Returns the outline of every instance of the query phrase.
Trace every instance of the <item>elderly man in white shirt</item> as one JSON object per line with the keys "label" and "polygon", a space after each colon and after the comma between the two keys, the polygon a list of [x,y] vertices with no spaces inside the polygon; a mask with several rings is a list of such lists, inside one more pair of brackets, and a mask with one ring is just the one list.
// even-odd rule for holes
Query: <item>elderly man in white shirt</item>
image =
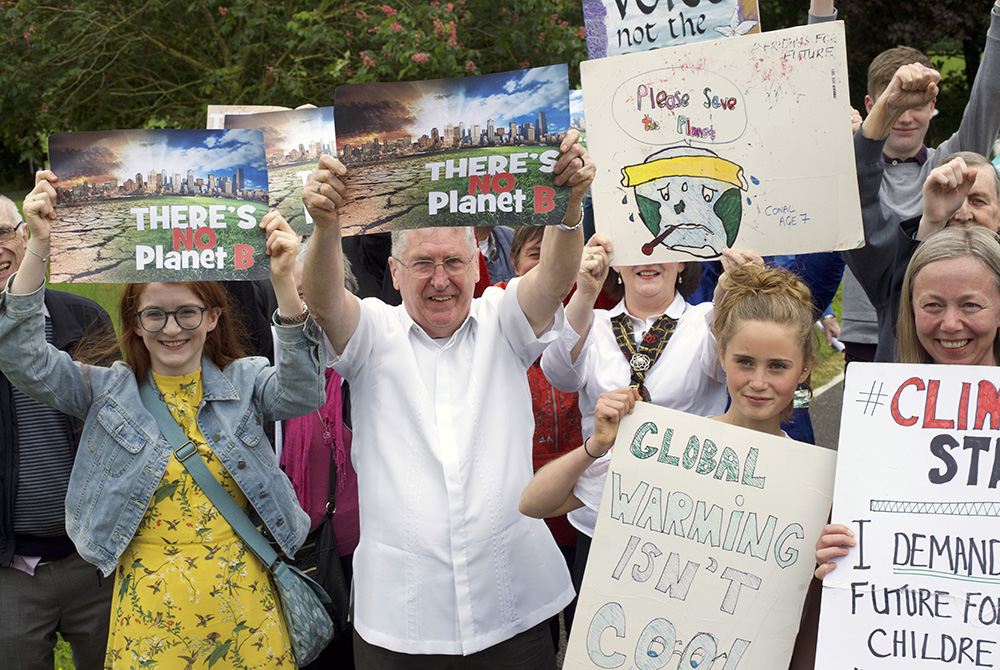
{"label": "elderly man in white shirt", "polygon": [[562,301],[574,284],[582,248],[582,199],[595,174],[592,160],[570,130],[554,169],[556,186],[570,188],[570,199],[563,222],[544,231],[540,265],[502,290],[489,288],[479,300],[472,297],[479,272],[473,228],[435,228],[394,233],[390,271],[404,303],[393,308],[374,298],[359,300],[344,289],[338,208],[345,202],[347,168],[327,155],[306,182],[303,198],[316,226],[306,259],[304,291],[311,312],[327,334],[332,366],[351,383],[354,402],[354,463],[359,479],[361,539],[355,554],[355,658],[359,668],[555,668],[555,660],[545,621],[570,602],[574,594],[564,561],[544,523],[518,513],[519,495],[532,475],[531,448],[534,427],[526,371],[563,325]]}

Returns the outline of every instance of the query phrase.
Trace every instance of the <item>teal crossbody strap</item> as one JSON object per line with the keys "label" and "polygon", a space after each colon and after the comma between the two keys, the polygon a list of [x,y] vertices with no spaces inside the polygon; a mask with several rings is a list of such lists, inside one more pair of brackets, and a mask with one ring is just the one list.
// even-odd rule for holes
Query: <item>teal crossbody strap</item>
{"label": "teal crossbody strap", "polygon": [[199,453],[195,444],[188,438],[170,413],[166,405],[148,382],[144,382],[138,386],[143,404],[156,421],[161,432],[174,449],[174,453],[217,509],[251,550],[256,554],[263,564],[273,570],[278,559],[278,555],[253,524],[232,497],[211,473]]}

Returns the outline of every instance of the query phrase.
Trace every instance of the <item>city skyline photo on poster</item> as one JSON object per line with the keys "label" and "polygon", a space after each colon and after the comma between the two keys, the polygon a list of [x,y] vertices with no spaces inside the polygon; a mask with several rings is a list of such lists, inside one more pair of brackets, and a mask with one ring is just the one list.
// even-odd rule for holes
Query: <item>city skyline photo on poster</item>
{"label": "city skyline photo on poster", "polygon": [[118,130],[55,134],[48,139],[51,168],[60,181],[56,182],[58,229],[53,233],[50,281],[119,283],[163,281],[263,279],[268,274],[264,235],[257,225],[268,209],[267,178],[262,133],[252,130]]}
{"label": "city skyline photo on poster", "polygon": [[581,67],[590,152],[598,168],[592,188],[596,229],[613,240],[616,265],[717,259],[724,248],[751,249],[765,255],[834,251],[862,246],[863,238],[852,138],[843,22],[834,22],[587,61]]}
{"label": "city skyline photo on poster", "polygon": [[583,0],[583,9],[589,59],[595,59],[728,37],[733,37],[760,32],[758,0],[658,0],[651,2],[620,0]]}
{"label": "city skyline photo on poster", "polygon": [[324,154],[334,154],[336,150],[336,139],[333,107],[313,107],[301,109],[240,115],[226,115],[225,128],[257,129],[263,132],[267,159],[270,205],[278,210],[297,234],[306,235],[312,232],[312,220],[302,202],[302,190],[307,176],[318,166],[319,158]]}
{"label": "city skyline photo on poster", "polygon": [[567,66],[554,66],[456,79],[356,84],[338,87],[334,93],[338,156],[348,168],[348,196],[340,215],[344,235],[433,226],[548,224],[562,220],[570,190],[555,187],[552,169],[559,155],[559,146],[569,127],[569,96]]}
{"label": "city skyline photo on poster", "polygon": [[590,466],[608,472],[566,653],[565,670],[594,670],[605,668],[768,670],[788,667],[814,565],[814,547],[829,514],[836,455],[832,450],[641,402],[620,423],[612,455]]}
{"label": "city skyline photo on poster", "polygon": [[844,388],[832,522],[850,527],[856,543],[823,580],[815,670],[854,668],[873,670],[958,667],[995,668],[1000,662],[1000,543],[998,536],[1000,468],[1000,369],[994,366],[922,365],[883,363],[850,363]]}

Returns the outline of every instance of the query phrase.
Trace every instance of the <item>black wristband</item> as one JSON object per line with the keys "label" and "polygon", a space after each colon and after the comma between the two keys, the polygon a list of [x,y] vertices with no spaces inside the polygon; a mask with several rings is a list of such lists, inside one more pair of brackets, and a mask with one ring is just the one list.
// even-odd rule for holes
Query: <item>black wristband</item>
{"label": "black wristband", "polygon": [[597,456],[591,454],[587,448],[587,442],[590,438],[587,438],[582,445],[586,454],[591,458],[596,460],[597,459],[601,458],[604,454]]}

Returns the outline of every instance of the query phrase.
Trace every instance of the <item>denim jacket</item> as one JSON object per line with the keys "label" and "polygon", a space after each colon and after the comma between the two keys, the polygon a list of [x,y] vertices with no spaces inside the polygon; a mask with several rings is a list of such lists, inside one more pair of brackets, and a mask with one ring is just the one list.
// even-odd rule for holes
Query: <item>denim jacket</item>
{"label": "denim jacket", "polygon": [[[110,576],[137,529],[166,470],[172,450],[141,401],[135,376],[129,367],[120,361],[109,368],[84,365],[44,341],[43,287],[28,295],[0,294],[0,368],[15,386],[41,402],[85,421],[66,499],[66,529],[82,557]],[[319,327],[310,319],[302,326],[276,327],[282,365],[272,368],[264,357],[245,357],[221,370],[203,356],[202,365],[203,398],[197,416],[198,427],[284,552],[291,556],[305,538],[311,521],[300,507],[290,482],[278,466],[273,450],[263,432],[262,423],[305,415],[323,404],[325,353]]]}

